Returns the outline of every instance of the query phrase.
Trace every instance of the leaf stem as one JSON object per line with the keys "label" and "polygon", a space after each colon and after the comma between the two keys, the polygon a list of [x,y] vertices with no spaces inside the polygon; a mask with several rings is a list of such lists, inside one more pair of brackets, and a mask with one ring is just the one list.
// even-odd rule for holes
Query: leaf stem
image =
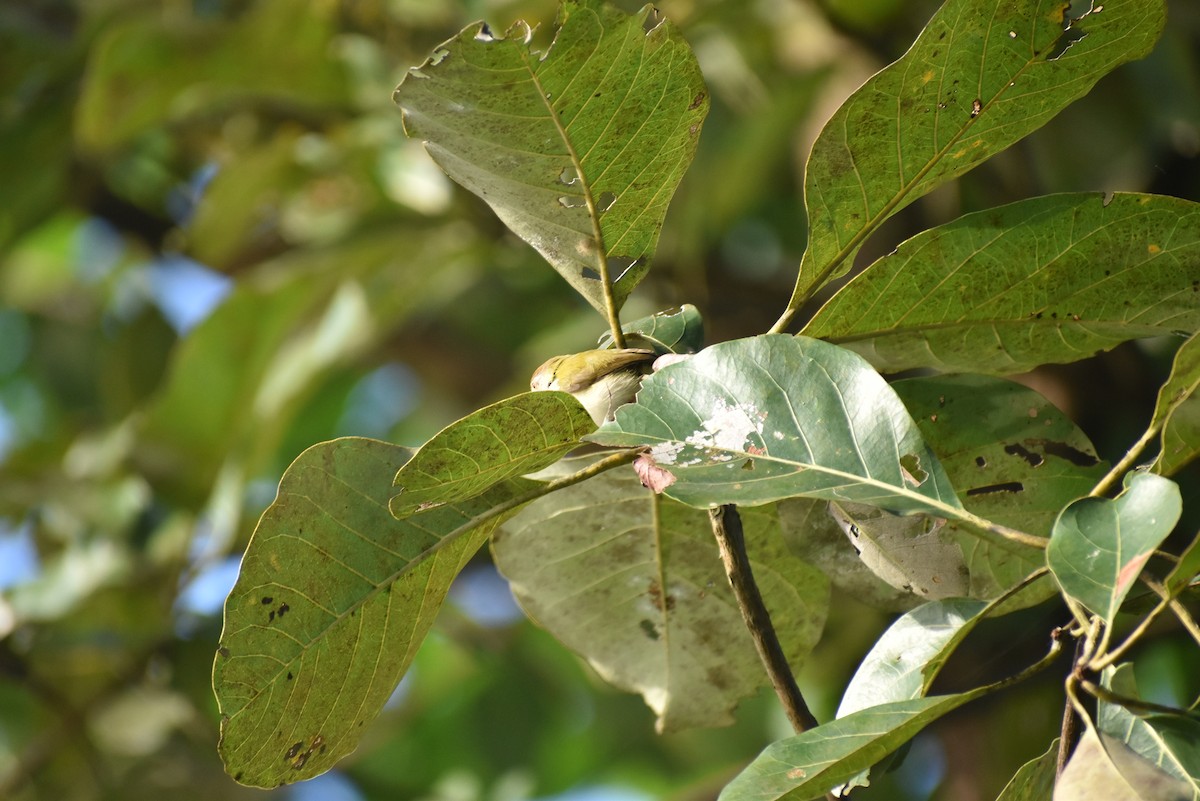
{"label": "leaf stem", "polygon": [[1148,587],[1162,598],[1166,600],[1169,607],[1183,626],[1198,644],[1200,644],[1200,627],[1184,606],[1170,592],[1165,586],[1147,575],[1140,578]]}
{"label": "leaf stem", "polygon": [[1118,694],[1087,679],[1082,679],[1079,683],[1081,688],[1097,699],[1132,710],[1136,710],[1148,713],[1157,713],[1178,716],[1187,715],[1184,711],[1180,709]]}
{"label": "leaf stem", "polygon": [[[1141,638],[1158,616],[1170,606],[1172,599],[1168,593],[1162,592],[1159,603],[1146,615],[1120,645],[1107,652],[1102,651],[1091,660],[1087,666],[1089,670],[1098,672],[1111,665],[1119,659]],[[1149,585],[1153,580],[1144,576],[1141,580]]]}
{"label": "leaf stem", "polygon": [[964,509],[952,509],[950,516],[978,529],[1002,538],[1010,542],[1042,550],[1047,547],[1049,540],[998,524],[974,514]]}
{"label": "leaf stem", "polygon": [[754,578],[745,545],[742,523],[736,505],[729,504],[710,510],[710,520],[728,578],[757,651],[792,726],[798,734],[819,725],[801,694]]}
{"label": "leaf stem", "polygon": [[1122,458],[1095,486],[1088,495],[1092,497],[1100,497],[1107,493],[1120,477],[1132,467],[1148,444],[1159,434],[1160,424],[1151,424],[1139,439]]}
{"label": "leaf stem", "polygon": [[541,83],[537,70],[527,62],[527,57],[523,54],[529,74],[568,152],[572,166],[582,186],[584,199],[592,227],[595,246],[597,267],[602,288],[606,316],[613,338],[614,346],[619,349],[625,348],[626,344],[620,321],[609,268],[607,248],[604,241],[600,219],[600,211],[571,136],[562,123],[558,113]]}

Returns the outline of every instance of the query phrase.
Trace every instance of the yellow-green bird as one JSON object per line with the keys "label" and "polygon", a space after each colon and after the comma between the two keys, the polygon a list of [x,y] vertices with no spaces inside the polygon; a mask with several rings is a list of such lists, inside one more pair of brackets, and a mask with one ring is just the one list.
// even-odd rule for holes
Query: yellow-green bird
{"label": "yellow-green bird", "polygon": [[598,425],[613,419],[616,408],[634,400],[643,376],[649,372],[656,355],[651,349],[622,349],[590,350],[550,358],[533,373],[530,386],[533,391],[557,390],[567,392],[577,398]]}

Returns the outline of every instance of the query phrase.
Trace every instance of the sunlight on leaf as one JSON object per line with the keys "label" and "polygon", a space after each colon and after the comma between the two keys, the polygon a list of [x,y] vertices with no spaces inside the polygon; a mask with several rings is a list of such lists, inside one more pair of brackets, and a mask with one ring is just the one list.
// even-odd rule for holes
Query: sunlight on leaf
{"label": "sunlight on leaf", "polygon": [[979,373],[1005,374],[1029,370],[1044,363],[1077,361],[1133,338],[1166,335],[1200,328],[1196,265],[1200,257],[1200,204],[1175,198],[1119,193],[1108,199],[1094,193],[1044,196],[969,215],[914,236],[852,280],[816,314],[803,333],[829,339],[859,352],[879,370],[891,372],[920,367]]}
{"label": "sunlight on leaf", "polygon": [[935,15],[915,43],[902,58],[872,78],[836,111],[814,144],[806,172],[805,199],[809,214],[809,246],[802,261],[794,300],[809,298],[811,291],[850,267],[851,259],[868,235],[892,214],[939,185],[963,173],[1037,129],[1072,102],[1087,93],[1100,78],[1124,62],[1145,56],[1158,38],[1166,18],[1162,0],[1098,4],[1064,33],[1063,4],[1029,0],[948,0]]}
{"label": "sunlight on leaf", "polygon": [[[885,381],[854,353],[817,340],[781,335],[768,335],[717,344],[680,363],[659,370],[644,381],[636,402],[619,409],[615,418],[586,439],[605,445],[649,448],[656,463],[677,476],[665,494],[693,506],[709,507],[727,503],[755,505],[798,495],[873,504],[901,512],[931,510],[944,515],[961,508],[940,465],[925,446],[912,419]],[[914,475],[914,470],[925,473],[922,481]]]}
{"label": "sunlight on leaf", "polygon": [[555,42],[545,54],[530,49],[530,26],[518,21],[502,38],[478,23],[441,45],[427,63],[411,70],[394,94],[410,136],[424,140],[429,154],[456,181],[485,200],[508,227],[542,254],[560,274],[598,310],[605,310],[599,264],[606,259],[618,307],[648,271],[669,201],[693,156],[709,101],[695,57],[677,29],[650,6],[631,16],[593,0],[567,0],[561,5]]}
{"label": "sunlight on leaf", "polygon": [[582,436],[596,429],[586,410],[570,394],[559,392],[529,392],[503,400],[472,413],[447,427],[432,438],[396,473],[394,483],[398,493],[391,499],[389,507],[394,517],[401,519],[414,513],[473,497],[505,479],[534,472],[550,465],[579,443]]}

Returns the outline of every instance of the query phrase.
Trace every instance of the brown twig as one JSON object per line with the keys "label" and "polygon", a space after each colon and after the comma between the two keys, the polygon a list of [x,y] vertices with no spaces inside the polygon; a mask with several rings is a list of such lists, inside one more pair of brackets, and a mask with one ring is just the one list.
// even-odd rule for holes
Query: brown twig
{"label": "brown twig", "polygon": [[808,707],[798,687],[773,626],[768,612],[753,576],[745,545],[743,527],[735,505],[725,505],[710,511],[710,519],[727,575],[745,622],[775,690],[794,729],[798,733],[817,727],[819,723]]}

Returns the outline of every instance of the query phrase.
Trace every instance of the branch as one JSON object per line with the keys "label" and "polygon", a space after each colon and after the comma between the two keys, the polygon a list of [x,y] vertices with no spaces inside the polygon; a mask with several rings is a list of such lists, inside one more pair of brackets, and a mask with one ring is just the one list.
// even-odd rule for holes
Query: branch
{"label": "branch", "polygon": [[746,550],[741,520],[735,505],[726,505],[710,510],[711,523],[728,578],[756,648],[791,724],[797,733],[817,727],[819,723],[808,707],[797,685],[754,579]]}

